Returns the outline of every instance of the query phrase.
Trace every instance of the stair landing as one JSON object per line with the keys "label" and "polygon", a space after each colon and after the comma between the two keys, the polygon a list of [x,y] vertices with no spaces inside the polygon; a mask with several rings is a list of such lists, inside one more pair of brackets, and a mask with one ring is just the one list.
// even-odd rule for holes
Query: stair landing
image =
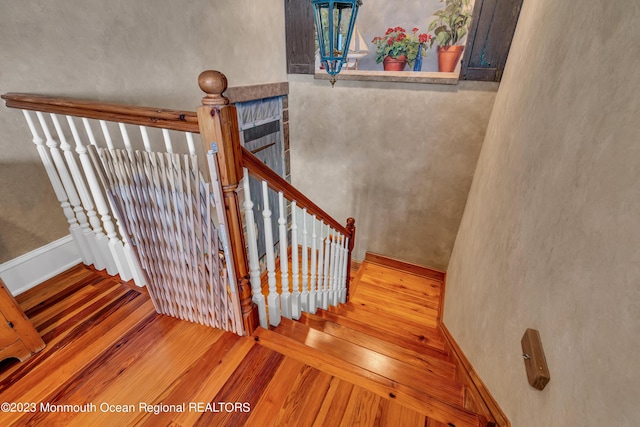
{"label": "stair landing", "polygon": [[[443,273],[392,262],[368,254],[351,283],[349,301],[345,304],[312,314],[304,313],[298,321],[283,318],[280,326],[267,330],[259,328],[253,337],[262,346],[300,363],[304,368],[298,372],[296,381],[308,382],[309,390],[316,390],[316,411],[304,410],[309,425],[327,425],[329,418],[339,425],[350,425],[357,417],[362,425],[479,426],[491,425],[486,419],[465,407],[466,388],[457,378],[457,367],[439,327],[443,290]],[[288,399],[301,400],[301,396],[292,396],[292,392],[283,390],[285,403],[278,412],[282,416]],[[336,416],[348,408],[348,414]],[[380,423],[382,414],[387,422]],[[303,403],[299,402],[294,407],[298,408]]]}

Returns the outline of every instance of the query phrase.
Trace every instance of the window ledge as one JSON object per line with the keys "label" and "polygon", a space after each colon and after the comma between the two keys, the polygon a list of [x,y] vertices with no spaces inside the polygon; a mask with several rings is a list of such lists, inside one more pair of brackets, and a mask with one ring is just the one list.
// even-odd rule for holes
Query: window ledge
{"label": "window ledge", "polygon": [[[459,72],[425,72],[403,71],[383,71],[361,70],[343,70],[336,76],[336,80],[374,81],[389,82],[419,83],[428,84],[436,84],[457,85],[459,80]],[[316,70],[313,78],[323,80],[330,80],[332,77],[323,70]]]}

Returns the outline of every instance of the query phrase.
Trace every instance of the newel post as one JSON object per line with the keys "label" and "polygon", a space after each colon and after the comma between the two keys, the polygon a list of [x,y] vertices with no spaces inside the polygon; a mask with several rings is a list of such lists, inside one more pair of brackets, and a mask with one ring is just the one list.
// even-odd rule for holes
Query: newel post
{"label": "newel post", "polygon": [[350,232],[349,233],[347,264],[347,273],[346,280],[347,298],[348,302],[349,296],[351,269],[352,252],[354,247],[356,234],[355,219],[351,217],[347,219],[346,229]]}
{"label": "newel post", "polygon": [[241,213],[238,196],[236,191],[243,175],[237,115],[235,106],[229,105],[229,100],[221,94],[227,89],[227,80],[225,75],[217,71],[208,70],[201,73],[197,81],[202,91],[206,94],[202,99],[202,106],[198,108],[197,113],[202,143],[205,153],[211,149],[211,143],[216,143],[218,150],[217,156],[219,169],[219,178],[222,186],[229,240],[233,255],[233,263],[237,281],[237,286],[241,307],[244,327],[247,335],[251,335],[259,324],[257,308],[251,301],[251,290],[249,282],[247,256],[242,227]]}

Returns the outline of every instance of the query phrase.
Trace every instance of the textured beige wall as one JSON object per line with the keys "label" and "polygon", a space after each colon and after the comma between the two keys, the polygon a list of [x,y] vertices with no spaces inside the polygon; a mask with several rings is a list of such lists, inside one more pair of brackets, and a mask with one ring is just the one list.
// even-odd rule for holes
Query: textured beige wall
{"label": "textured beige wall", "polygon": [[[202,95],[197,85],[197,76],[203,69],[218,69],[226,74],[231,86],[286,81],[283,1],[279,0],[155,1],[109,0],[11,0],[0,2],[0,93],[20,91],[82,97],[173,108],[196,109]],[[0,263],[6,261],[68,234],[66,222],[33,146],[24,120],[19,112],[0,107]]]}
{"label": "textured beige wall", "polygon": [[356,217],[357,235],[354,259],[364,259],[365,250],[440,269],[446,269],[458,228],[494,99],[497,83],[463,82],[456,86],[420,84],[338,81],[333,89],[328,81],[297,75],[290,77],[290,113],[292,182],[335,218],[346,221],[347,216]]}
{"label": "textured beige wall", "polygon": [[[640,417],[640,372],[638,368],[640,349],[640,125],[640,7],[637,2],[587,0],[580,2],[546,0],[525,0],[504,77],[497,97],[448,272],[444,321],[515,427],[563,426],[636,426]],[[519,341],[527,327],[540,330],[552,378],[544,392],[528,386]]]}

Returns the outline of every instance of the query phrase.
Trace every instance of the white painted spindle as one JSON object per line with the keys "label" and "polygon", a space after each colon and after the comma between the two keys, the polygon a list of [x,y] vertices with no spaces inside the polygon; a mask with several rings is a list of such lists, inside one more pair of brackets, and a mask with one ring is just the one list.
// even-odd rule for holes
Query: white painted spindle
{"label": "white painted spindle", "polygon": [[330,229],[327,224],[327,231],[324,244],[324,255],[323,276],[323,280],[322,299],[321,306],[324,310],[328,308],[329,299],[328,298],[330,286],[330,267],[331,257],[330,246],[331,242],[330,237]]}
{"label": "white painted spindle", "polygon": [[346,285],[347,281],[348,251],[349,238],[345,237],[343,248],[343,266],[342,283],[339,298],[340,303],[346,303],[347,291]]}
{"label": "white painted spindle", "polygon": [[[99,123],[108,148],[111,150],[115,148],[108,129],[106,121],[102,120],[99,120]],[[95,138],[92,142],[93,144],[97,146],[98,145],[93,142],[95,142]]]}
{"label": "white painted spindle", "polygon": [[324,222],[320,221],[319,224],[320,230],[320,234],[318,237],[318,279],[316,297],[316,307],[322,308],[322,287],[324,283],[324,238],[323,234],[324,226]]}
{"label": "white painted spindle", "polygon": [[[106,260],[111,257],[107,238],[103,231],[101,222],[95,210],[92,194],[87,194],[87,200],[83,199],[83,204],[87,212],[88,218],[93,230],[94,249],[94,267],[99,270],[105,269],[106,265]],[[87,152],[86,146],[82,142],[77,129],[75,123],[71,117],[67,115],[67,120],[76,146],[75,150],[79,157],[83,172],[90,190],[93,194],[95,188],[100,189],[100,185],[98,184],[92,164]]]}
{"label": "white painted spindle", "polygon": [[89,244],[86,240],[80,223],[83,219],[86,224],[86,217],[71,177],[64,160],[59,150],[57,141],[53,138],[43,114],[40,112],[35,112],[46,139],[46,144],[48,147],[59,178],[62,185],[62,190],[65,195],[64,198],[68,200],[65,207],[69,209],[71,207],[71,214],[65,212],[69,225],[70,232],[79,248],[79,253],[85,264],[90,264],[90,257],[86,255],[91,252]]}
{"label": "white painted spindle", "polygon": [[85,203],[89,198],[83,178],[70,144],[68,143],[57,116],[54,114],[50,114],[60,142],[60,147],[63,151],[73,182],[74,186],[78,193],[76,197],[80,197],[79,203],[73,207],[74,211],[82,232],[82,246],[86,248],[85,252],[81,254],[84,263],[88,265],[95,263],[95,253],[99,250],[96,246],[92,231],[85,213]]}
{"label": "white painted spindle", "polygon": [[129,136],[124,123],[118,123],[121,134],[125,148],[129,151],[131,151],[132,147]]}
{"label": "white painted spindle", "polygon": [[302,280],[301,303],[301,307],[302,311],[309,312],[309,295],[308,288],[309,282],[308,259],[308,242],[307,219],[307,212],[306,208],[303,208],[302,213],[303,226],[302,237]]}
{"label": "white painted spindle", "polygon": [[54,164],[50,157],[43,140],[37,130],[29,112],[23,109],[23,113],[27,122],[33,138],[32,140],[36,147],[58,200],[69,225],[69,228],[79,253],[83,250],[79,242],[80,240],[74,234],[81,234],[81,231],[69,202],[62,183],[59,177]]}
{"label": "white painted spindle", "polygon": [[310,276],[310,285],[308,313],[316,314],[317,308],[316,283],[317,275],[317,243],[316,224],[317,220],[315,215],[313,215],[312,220],[312,230],[311,253],[311,261],[310,265],[311,269]]}
{"label": "white painted spindle", "polygon": [[244,194],[244,209],[247,232],[247,239],[249,262],[249,266],[250,282],[252,290],[252,301],[258,306],[259,318],[261,327],[267,329],[269,324],[267,317],[266,302],[261,287],[260,269],[257,245],[256,227],[253,210],[254,205],[251,199],[251,195],[249,185],[249,176],[247,168],[244,168],[243,188]]}
{"label": "white painted spindle", "polygon": [[173,153],[173,148],[172,143],[168,129],[162,129],[163,139],[164,139],[166,151],[169,153]]}
{"label": "white painted spindle", "polygon": [[343,254],[344,236],[340,233],[338,244],[338,267],[336,277],[337,281],[336,292],[335,301],[336,306],[339,303],[342,286],[342,281],[343,261],[344,257]]}
{"label": "white painted spindle", "polygon": [[279,191],[279,217],[278,221],[279,225],[279,236],[280,258],[281,282],[281,289],[282,287],[281,297],[282,315],[287,318],[292,319],[291,304],[291,296],[289,288],[288,265],[288,261],[287,228],[287,224],[284,197],[283,193]]}
{"label": "white painted spindle", "polygon": [[185,132],[189,153],[190,155],[194,156],[196,155],[196,151],[193,136],[194,135],[190,132]]}
{"label": "white painted spindle", "polygon": [[[116,234],[114,225],[111,218],[109,208],[102,192],[102,187],[98,182],[94,174],[95,186],[91,184],[91,180],[88,179],[97,210],[100,215],[107,236],[109,240],[109,250],[110,256],[107,256],[105,260],[107,272],[111,275],[117,274],[118,270],[118,266],[116,263],[116,249],[114,249],[119,241]],[[97,147],[97,143],[89,122],[85,117],[82,120],[91,144]],[[107,129],[105,137],[108,144],[111,144],[111,150],[113,146]],[[107,124],[101,121],[101,126],[104,132]]]}
{"label": "white painted spindle", "polygon": [[339,234],[337,251],[337,257],[336,286],[334,290],[334,305],[338,305],[342,284],[342,277],[344,254],[343,250],[344,242],[344,235]]}
{"label": "white painted spindle", "polygon": [[144,148],[146,152],[152,152],[151,147],[150,140],[148,134],[147,128],[144,126],[139,126],[143,142]]}
{"label": "white painted spindle", "polygon": [[332,305],[338,305],[338,298],[340,290],[340,280],[342,265],[342,253],[341,249],[342,245],[342,235],[336,230],[337,235],[336,242],[336,259],[335,278],[336,276],[335,285],[331,297],[332,301]]}
{"label": "white painted spindle", "polygon": [[[137,260],[129,243],[129,239],[122,227],[122,219],[117,215],[116,211],[112,207],[119,233],[122,238],[123,255],[126,262],[122,262],[118,267],[119,272],[121,279],[127,281],[133,278],[140,287],[144,281]],[[132,151],[132,147],[128,133],[124,123],[119,123],[119,127],[125,148],[129,151]]]}
{"label": "white painted spindle", "polygon": [[274,254],[273,247],[274,249],[271,220],[271,211],[269,206],[268,191],[268,186],[266,181],[262,181],[262,190],[264,207],[262,212],[264,223],[265,242],[267,266],[267,274],[269,290],[268,299],[268,303],[269,321],[272,326],[276,326],[280,324],[281,318],[281,313],[280,296],[277,292]]}
{"label": "white painted spindle", "polygon": [[322,300],[324,275],[323,271],[324,269],[324,236],[323,238],[324,223],[320,221],[319,226],[320,230],[319,231],[318,254],[317,269],[317,284],[316,303],[317,307],[322,308]]}
{"label": "white painted spindle", "polygon": [[331,247],[330,285],[329,294],[329,305],[337,305],[336,298],[336,289],[337,283],[336,279],[338,262],[337,257],[337,241],[338,239],[337,234],[332,234]]}
{"label": "white painted spindle", "polygon": [[[128,281],[133,277],[131,272],[130,263],[124,249],[124,245],[114,228],[111,232],[105,224],[105,226],[109,240],[109,244],[117,268],[117,272],[120,274],[121,278]],[[123,123],[119,123],[119,128],[122,135],[124,145],[128,153],[132,151],[131,143]],[[108,146],[113,150],[113,142],[108,128],[105,121],[100,121],[102,131]],[[122,230],[121,221],[113,206],[110,206],[110,211],[113,213],[116,224],[115,225],[123,236]]]}
{"label": "white painted spindle", "polygon": [[297,223],[297,216],[296,201],[292,201],[291,205],[292,219],[291,235],[292,237],[292,285],[293,292],[292,299],[292,315],[294,319],[299,319],[302,311],[301,296],[299,286],[299,278],[298,237],[297,232],[298,228]]}

